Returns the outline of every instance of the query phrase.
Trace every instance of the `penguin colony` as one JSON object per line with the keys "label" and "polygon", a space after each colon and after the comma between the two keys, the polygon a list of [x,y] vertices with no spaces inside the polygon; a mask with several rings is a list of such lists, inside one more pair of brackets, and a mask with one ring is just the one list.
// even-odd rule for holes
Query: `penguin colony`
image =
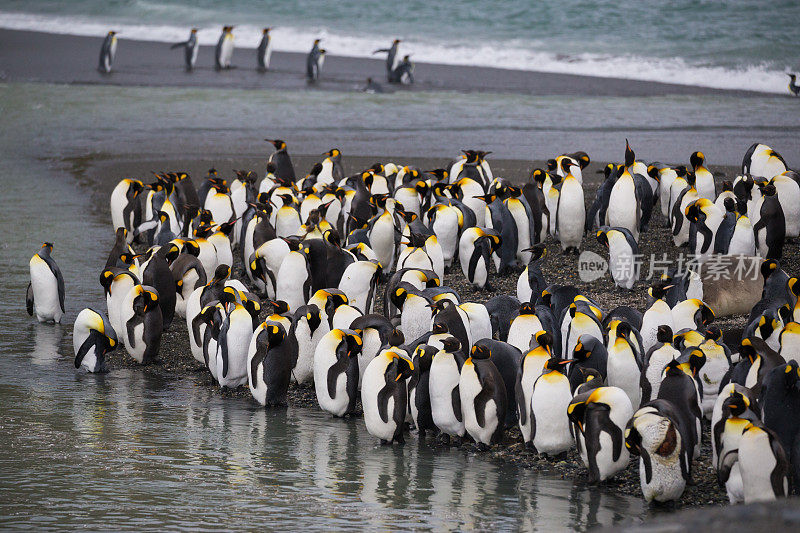
{"label": "penguin colony", "polygon": [[[387,53],[386,61],[387,81],[394,84],[410,85],[414,83],[414,66],[408,54],[399,59],[398,49],[401,39],[395,39],[389,48],[376,50],[372,54]],[[215,48],[214,59],[214,68],[218,71],[236,68],[232,63],[235,39],[233,32],[234,26],[224,26]],[[316,39],[306,58],[306,78],[309,83],[315,83],[320,77],[327,51],[319,46],[321,39]],[[183,49],[185,70],[189,73],[195,69],[200,46],[197,37],[198,28],[191,28],[188,40],[172,44],[170,49]],[[109,31],[101,46],[98,70],[103,74],[111,73],[117,47],[117,32]],[[262,29],[262,35],[256,50],[256,65],[259,72],[269,71],[273,47],[271,32],[272,27]],[[379,84],[368,78],[364,92],[383,92]]]}
{"label": "penguin colony", "polygon": [[[611,478],[637,457],[642,491],[647,502],[677,501],[692,478],[692,465],[703,446],[711,447],[718,479],[733,504],[785,497],[800,486],[800,283],[779,266],[784,240],[800,233],[799,179],[775,150],[756,143],[745,154],[741,175],[719,191],[702,153],[691,154],[689,167],[642,163],[626,142],[624,164],[609,164],[591,207],[585,209],[582,172],[590,162],[584,151],[557,156],[520,187],[494,176],[484,151],[469,150],[443,168],[427,171],[386,162],[346,176],[340,149],[330,149],[308,174],[297,175],[284,140],[269,139],[274,148],[262,180],[253,171],[238,171],[228,180],[212,169],[197,189],[185,172],[157,173],[151,183],[123,178],[109,199],[116,241],[98,278],[106,296],[106,311],[81,310],[74,324],[75,367],[102,373],[107,354],[120,345],[140,364],[157,359],[161,335],[176,320],[186,321],[189,350],[222,388],[246,386],[262,406],[285,406],[290,383],[313,386],[320,407],[335,417],[355,416],[360,401],[367,431],[382,443],[403,442],[412,427],[421,440],[434,433],[453,443],[472,440],[482,449],[500,442],[507,429],[518,425],[524,444],[539,454],[558,456],[576,447],[593,483]],[[657,204],[667,217],[674,242],[710,259],[734,252],[752,261],[763,279],[740,342],[730,347],[714,324],[715,310],[700,298],[721,289],[688,273],[665,274],[647,289],[651,302],[643,311],[623,306],[608,311],[577,287],[549,284],[543,267],[548,237],[557,240],[565,254],[578,252],[588,232],[607,246],[614,281],[623,291],[634,288],[639,272],[616,267],[633,254]],[[64,313],[64,280],[51,254],[54,246],[47,242],[31,260],[26,310],[42,322],[60,322]],[[483,303],[468,300],[442,283],[446,271],[459,268],[477,291],[490,285],[492,275],[519,273],[516,295],[498,295]],[[702,442],[703,419],[711,421],[711,442]],[[233,279],[231,266],[242,262],[243,279]]]}

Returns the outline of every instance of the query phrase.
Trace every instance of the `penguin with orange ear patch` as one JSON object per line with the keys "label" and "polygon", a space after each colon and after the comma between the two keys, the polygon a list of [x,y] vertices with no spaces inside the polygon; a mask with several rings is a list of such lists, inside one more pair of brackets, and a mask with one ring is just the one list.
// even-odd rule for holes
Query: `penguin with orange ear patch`
{"label": "penguin with orange ear patch", "polygon": [[364,372],[361,387],[361,397],[364,414],[364,419],[368,432],[379,439],[384,446],[394,441],[404,443],[403,433],[408,404],[407,379],[412,376],[414,366],[403,349],[390,346],[369,362]]}

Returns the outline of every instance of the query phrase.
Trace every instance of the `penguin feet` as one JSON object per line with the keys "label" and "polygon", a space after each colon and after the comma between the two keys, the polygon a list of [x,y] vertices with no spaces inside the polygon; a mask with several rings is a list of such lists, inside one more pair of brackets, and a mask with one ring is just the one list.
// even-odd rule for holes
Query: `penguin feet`
{"label": "penguin feet", "polygon": [[494,292],[496,289],[493,285],[487,282],[484,286],[483,289],[484,291],[489,292]]}
{"label": "penguin feet", "polygon": [[484,443],[480,442],[478,443],[477,444],[477,450],[482,453],[489,451],[490,447],[490,446]]}
{"label": "penguin feet", "polygon": [[384,439],[381,439],[380,441],[380,445],[383,446],[387,446],[391,445],[391,442]]}

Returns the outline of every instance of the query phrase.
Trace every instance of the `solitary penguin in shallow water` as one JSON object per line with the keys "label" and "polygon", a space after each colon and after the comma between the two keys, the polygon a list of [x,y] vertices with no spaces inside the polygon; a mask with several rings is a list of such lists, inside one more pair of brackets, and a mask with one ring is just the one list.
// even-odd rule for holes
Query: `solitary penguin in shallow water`
{"label": "solitary penguin in shallow water", "polygon": [[215,69],[218,70],[228,69],[232,68],[231,61],[234,49],[234,37],[232,33],[233,26],[224,26],[217,44],[215,52]]}
{"label": "solitary penguin in shallow water", "polygon": [[269,68],[272,52],[272,45],[270,32],[272,28],[264,28],[262,31],[262,37],[256,51],[258,68],[261,72],[269,70]]}
{"label": "solitary penguin in shallow water", "polygon": [[51,322],[60,323],[65,311],[64,305],[65,293],[64,279],[58,266],[50,255],[53,248],[53,243],[44,243],[40,251],[33,256],[29,262],[31,281],[28,286],[26,297],[26,306],[28,314],[33,316],[35,312],[38,322]]}
{"label": "solitary penguin in shallow water", "polygon": [[111,72],[117,46],[117,38],[116,36],[117,32],[113,31],[109,31],[101,47],[98,69],[101,73],[109,73]]}
{"label": "solitary penguin in shallow water", "polygon": [[307,81],[312,83],[317,81],[319,78],[320,72],[324,62],[326,50],[319,48],[320,39],[316,39],[311,50],[308,54],[306,60],[306,75]]}
{"label": "solitary penguin in shallow water", "polygon": [[182,47],[184,48],[184,52],[185,66],[187,71],[193,71],[197,58],[199,50],[199,44],[197,38],[197,28],[192,28],[188,40],[182,42],[176,43],[171,46],[171,49]]}
{"label": "solitary penguin in shallow water", "polygon": [[92,309],[88,308],[81,311],[76,318],[73,329],[73,344],[75,356],[75,368],[85,368],[92,373],[106,372],[105,355],[117,347],[117,338],[115,332],[103,315]]}

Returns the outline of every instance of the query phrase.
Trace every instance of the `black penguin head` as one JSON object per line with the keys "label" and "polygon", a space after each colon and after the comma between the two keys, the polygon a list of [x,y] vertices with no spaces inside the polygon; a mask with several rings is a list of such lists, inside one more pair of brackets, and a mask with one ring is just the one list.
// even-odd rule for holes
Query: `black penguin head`
{"label": "black penguin head", "polygon": [[530,182],[535,183],[541,188],[547,176],[543,170],[537,168],[532,170],[529,178]]}
{"label": "black penguin head", "polygon": [[657,331],[657,341],[661,343],[667,343],[671,344],[673,340],[673,335],[672,328],[668,325],[659,325]]}
{"label": "black penguin head", "polygon": [[323,154],[329,157],[334,158],[341,156],[341,154],[340,150],[336,148],[333,148]]}
{"label": "black penguin head", "polygon": [[283,342],[286,337],[286,333],[283,327],[279,324],[272,323],[274,324],[269,324],[264,328],[267,333],[267,340],[269,348],[275,347],[279,345]]}
{"label": "black penguin head", "polygon": [[630,167],[634,164],[635,160],[635,153],[629,144],[628,139],[626,139],[625,160],[625,166]]}
{"label": "black penguin head", "polygon": [[715,315],[712,309],[704,303],[701,302],[695,314],[695,322],[704,326],[710,325],[715,319]]}
{"label": "black penguin head", "polygon": [[271,27],[267,27],[262,30],[262,34],[266,35],[270,32],[272,28]]}
{"label": "black penguin head", "polygon": [[44,242],[41,247],[42,251],[47,252],[45,253],[50,253],[54,247],[54,245],[50,242]]}
{"label": "black penguin head", "polygon": [[604,382],[604,379],[602,375],[597,369],[588,367],[578,367],[577,370],[581,377],[582,383],[589,383],[595,381],[598,386],[603,386]]}
{"label": "black penguin head", "polygon": [[562,158],[560,165],[562,170],[562,171],[568,174],[570,173],[570,168],[573,164],[573,162],[570,158],[566,157]]}
{"label": "black penguin head", "polygon": [[697,376],[701,368],[705,365],[706,361],[706,357],[704,351],[698,348],[694,348],[690,353],[689,358],[689,367],[693,376]]}
{"label": "black penguin head", "polygon": [[587,392],[574,397],[568,406],[567,414],[570,421],[578,426],[582,433],[584,429],[584,422],[588,399],[591,393]]}
{"label": "black penguin head", "polygon": [[723,202],[724,208],[725,206],[726,213],[732,213],[736,212],[736,203],[733,198],[729,197],[726,197]]}
{"label": "black penguin head", "polygon": [[546,168],[548,172],[555,172],[557,169],[557,163],[556,159],[548,159],[546,162]]}
{"label": "black penguin head", "polygon": [[107,268],[101,272],[100,277],[100,283],[104,290],[106,294],[108,294],[112,283],[114,279],[115,275],[113,269]]}
{"label": "black penguin head", "polygon": [[621,337],[627,339],[628,339],[632,332],[631,326],[626,322],[622,322],[620,321],[616,328],[616,333],[617,337]]}
{"label": "black penguin head", "polygon": [[724,418],[728,418],[732,416],[739,417],[749,408],[749,400],[738,391],[733,391],[728,398],[725,399],[722,405],[722,410]]}
{"label": "black penguin head", "polygon": [[363,341],[359,331],[348,331],[350,330],[344,332],[343,344],[346,348],[346,355],[349,357],[356,357],[361,354],[363,347]]}
{"label": "black penguin head", "polygon": [[660,181],[660,175],[659,170],[657,166],[652,164],[647,167],[647,173],[649,177],[657,181]]}
{"label": "black penguin head", "polygon": [[214,273],[211,283],[218,283],[222,282],[226,280],[230,277],[231,269],[227,264],[222,264],[217,266]]}
{"label": "black penguin head", "polygon": [[551,307],[552,298],[552,294],[546,289],[542,291],[541,295],[541,299],[542,303],[548,307]]}
{"label": "black penguin head", "polygon": [[391,374],[393,371],[397,373],[394,381],[404,380],[410,378],[413,374],[414,366],[412,361],[404,357],[392,352],[391,356],[393,360],[391,364],[387,368],[387,373]]}
{"label": "black penguin head", "polygon": [[391,331],[388,338],[388,342],[389,346],[395,347],[400,346],[405,342],[404,334],[398,329],[396,328]]}
{"label": "black penguin head", "polygon": [[478,152],[474,150],[462,150],[466,157],[466,162],[467,164],[476,163],[478,162]]}
{"label": "black penguin head", "polygon": [[760,268],[761,273],[765,281],[775,272],[777,272],[780,268],[779,264],[776,260],[772,259],[765,259]]}
{"label": "black penguin head", "polygon": [[565,374],[566,370],[566,365],[575,361],[571,359],[564,359],[557,357],[551,357],[546,361],[544,366],[543,373],[555,371],[560,373]]}
{"label": "black penguin head", "polygon": [[139,255],[141,254],[133,254],[129,252],[122,252],[124,253],[120,254],[119,258],[124,264],[129,266],[133,264],[135,259],[141,256]]}
{"label": "black penguin head", "polygon": [[487,346],[483,345],[474,345],[471,350],[470,357],[475,360],[483,360],[491,358],[491,350]]}
{"label": "black penguin head", "polygon": [[699,151],[693,153],[690,157],[690,163],[692,167],[696,170],[703,165],[705,158],[704,154]]}
{"label": "black penguin head", "polygon": [[433,334],[445,334],[449,332],[447,325],[444,323],[437,323],[433,325],[432,330],[431,330]]}
{"label": "black penguin head", "polygon": [[608,239],[606,231],[605,231],[601,229],[596,232],[596,238],[598,242],[599,243],[603,246],[607,248],[609,246]]}
{"label": "black penguin head", "polygon": [[767,183],[767,184],[760,186],[760,189],[762,196],[769,197],[775,196],[777,192],[775,185],[771,183]]}
{"label": "black penguin head", "polygon": [[790,290],[795,297],[796,298],[800,297],[800,284],[797,277],[792,277],[788,280],[787,285]]}
{"label": "black penguin head", "polygon": [[537,243],[537,244],[529,248],[524,249],[522,251],[531,253],[531,262],[536,261],[540,259],[544,259],[547,254],[547,249],[545,244],[541,243]]}
{"label": "black penguin head", "polygon": [[314,45],[318,45],[320,43],[321,39],[315,39],[314,41]]}
{"label": "black penguin head", "polygon": [[413,356],[413,362],[417,370],[421,373],[425,373],[430,369],[434,355],[439,351],[435,348],[427,344],[420,344],[415,350]]}
{"label": "black penguin head", "polygon": [[392,304],[401,309],[408,296],[408,292],[406,288],[402,287],[397,287],[393,292],[390,298]]}
{"label": "black penguin head", "polygon": [[740,359],[747,358],[753,365],[760,356],[756,351],[750,339],[748,338],[742,341],[740,348]]}
{"label": "black penguin head", "polygon": [[792,359],[784,367],[783,373],[784,377],[784,382],[787,389],[800,389],[800,367],[797,361]]}
{"label": "black penguin head", "polygon": [[546,331],[542,330],[535,334],[535,339],[538,344],[542,347],[549,353],[551,352],[554,340],[552,334]]}
{"label": "black penguin head", "polygon": [[461,349],[461,343],[457,338],[450,336],[442,340],[443,350],[448,353],[453,353]]}
{"label": "black penguin head", "polygon": [[519,315],[534,315],[535,313],[535,309],[534,305],[528,302],[525,302],[520,305],[519,311]]}
{"label": "black penguin head", "polygon": [[288,303],[282,300],[276,300],[274,301],[270,300],[269,302],[273,309],[273,314],[283,315],[289,312],[290,310]]}

